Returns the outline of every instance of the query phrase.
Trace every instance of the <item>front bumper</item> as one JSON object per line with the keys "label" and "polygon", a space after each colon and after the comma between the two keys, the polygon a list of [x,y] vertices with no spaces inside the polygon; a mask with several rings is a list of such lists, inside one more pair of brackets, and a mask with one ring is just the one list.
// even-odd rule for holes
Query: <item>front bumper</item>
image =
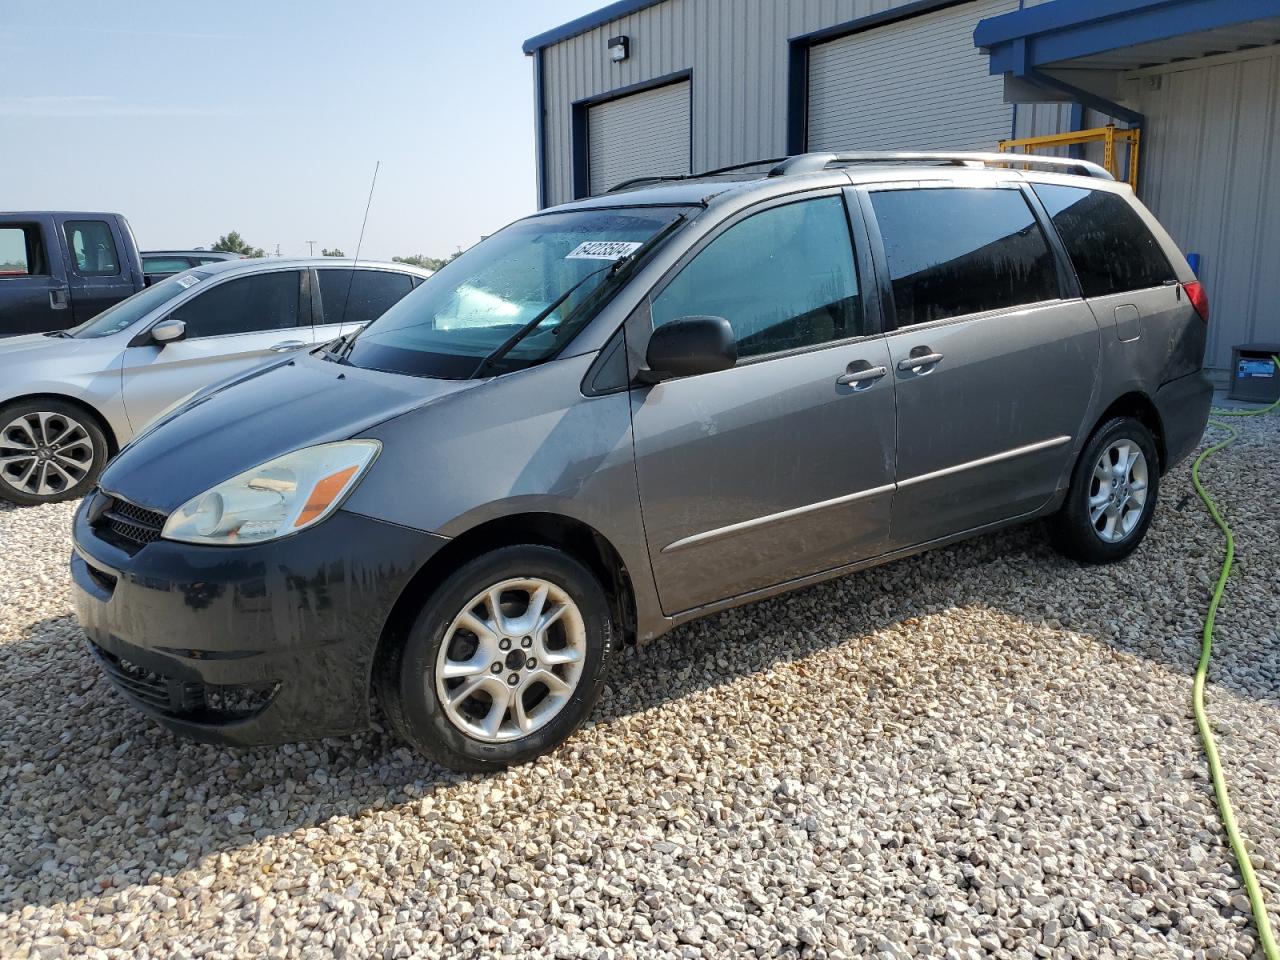
{"label": "front bumper", "polygon": [[1161,422],[1165,452],[1164,471],[1168,470],[1185,459],[1198,445],[1203,434],[1209,417],[1213,391],[1212,384],[1203,370],[1168,382],[1157,390],[1154,400]]}
{"label": "front bumper", "polygon": [[172,730],[200,741],[248,746],[347,734],[367,727],[370,672],[377,643],[391,611],[408,581],[448,539],[340,510],[321,524],[286,539],[247,547],[211,547],[156,540],[131,553],[99,537],[88,521],[90,497],[75,515],[71,564],[75,611],[101,667],[133,704]]}

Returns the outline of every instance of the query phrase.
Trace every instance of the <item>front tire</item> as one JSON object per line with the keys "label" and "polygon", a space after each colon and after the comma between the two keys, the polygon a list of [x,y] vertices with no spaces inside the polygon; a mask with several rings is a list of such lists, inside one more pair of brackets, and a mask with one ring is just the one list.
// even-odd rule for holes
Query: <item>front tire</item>
{"label": "front tire", "polygon": [[1052,538],[1055,548],[1068,557],[1084,563],[1097,564],[1117,562],[1132,553],[1142,541],[1150,525],[1158,497],[1160,477],[1160,460],[1154,437],[1142,422],[1132,417],[1119,417],[1108,421],[1098,428],[1085,446],[1074,468],[1067,499],[1053,521]]}
{"label": "front tire", "polygon": [[612,658],[615,632],[608,601],[598,579],[578,561],[558,550],[537,544],[501,548],[474,559],[451,574],[425,602],[405,640],[382,657],[378,673],[379,699],[394,731],[418,751],[448,768],[482,773],[529,761],[559,745],[577,729],[597,702]]}
{"label": "front tire", "polygon": [[0,498],[20,505],[31,506],[80,498],[92,487],[107,461],[109,449],[104,432],[94,416],[76,405],[55,399],[16,401],[0,408]]}

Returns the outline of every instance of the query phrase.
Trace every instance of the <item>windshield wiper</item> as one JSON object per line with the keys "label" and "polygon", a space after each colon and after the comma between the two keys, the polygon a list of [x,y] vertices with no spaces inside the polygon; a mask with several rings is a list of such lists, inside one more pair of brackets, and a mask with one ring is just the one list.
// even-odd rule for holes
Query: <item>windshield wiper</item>
{"label": "windshield wiper", "polygon": [[52,331],[45,332],[45,337],[60,338],[71,338],[71,334],[65,330],[56,330]]}
{"label": "windshield wiper", "polygon": [[622,274],[624,268],[636,264],[686,219],[685,214],[680,214],[631,253],[618,259],[608,266],[600,268],[585,275],[494,350],[483,358],[471,375],[470,379],[475,379],[494,365],[527,336],[535,330],[565,302],[568,298],[588,281],[602,273],[608,273],[611,280]]}
{"label": "windshield wiper", "polygon": [[328,345],[323,355],[324,359],[339,363],[343,362],[353,349],[356,336],[362,330],[357,330],[342,335]]}

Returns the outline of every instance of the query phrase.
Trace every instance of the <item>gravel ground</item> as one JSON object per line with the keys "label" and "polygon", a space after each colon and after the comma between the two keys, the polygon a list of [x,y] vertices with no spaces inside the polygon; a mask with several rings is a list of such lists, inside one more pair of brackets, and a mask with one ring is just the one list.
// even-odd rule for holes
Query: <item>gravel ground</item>
{"label": "gravel ground", "polygon": [[[1084,570],[1051,554],[1036,527],[971,542],[696,623],[623,659],[592,724],[550,758],[491,777],[460,777],[419,761],[384,734],[241,753],[181,742],[134,714],[92,667],[69,609],[66,565],[69,506],[0,512],[0,957],[144,957],[540,955],[544,956],[1087,957],[1260,957],[1218,819],[1188,704],[1202,609],[1219,562],[1221,541],[1192,494],[1187,463],[1169,477],[1149,540],[1127,564]],[[1242,424],[1243,439],[1205,471],[1239,536],[1239,571],[1232,581],[1208,697],[1242,825],[1257,847],[1256,864],[1280,925],[1280,778],[1279,419]]]}

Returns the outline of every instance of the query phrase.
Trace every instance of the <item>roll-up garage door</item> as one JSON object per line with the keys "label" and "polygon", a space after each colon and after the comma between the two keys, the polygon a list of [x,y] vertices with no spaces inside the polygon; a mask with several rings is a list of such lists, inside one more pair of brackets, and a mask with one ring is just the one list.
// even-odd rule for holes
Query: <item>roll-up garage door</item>
{"label": "roll-up garage door", "polygon": [[589,108],[587,117],[589,178],[591,195],[599,194],[628,179],[645,176],[686,174],[690,172],[690,83],[681,81],[595,105]]}
{"label": "roll-up garage door", "polygon": [[988,57],[974,46],[972,34],[979,20],[1016,9],[1018,0],[981,0],[922,15],[813,46],[809,52],[808,143],[809,150],[912,149],[995,150],[998,140],[1011,136],[1012,106],[1003,102],[1002,77],[988,74]]}

